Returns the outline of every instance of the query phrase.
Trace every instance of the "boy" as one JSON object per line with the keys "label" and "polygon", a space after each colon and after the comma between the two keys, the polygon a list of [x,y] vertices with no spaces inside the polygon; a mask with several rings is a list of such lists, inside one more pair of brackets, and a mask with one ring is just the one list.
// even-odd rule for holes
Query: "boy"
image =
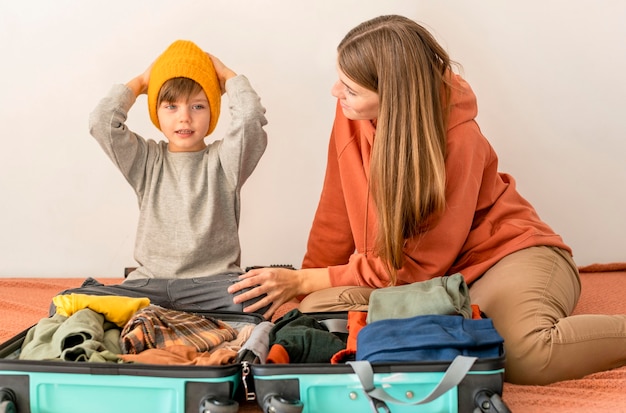
{"label": "boy", "polygon": [[[147,70],[124,85],[115,85],[90,115],[90,132],[133,188],[137,196],[140,210],[135,248],[135,258],[139,265],[121,285],[104,286],[90,277],[80,288],[65,291],[60,294],[115,295],[149,298],[152,304],[179,310],[221,310],[242,311],[243,305],[233,303],[233,296],[225,291],[241,273],[238,228],[240,213],[240,189],[256,166],[266,147],[267,137],[263,127],[267,122],[258,96],[245,76],[237,74],[190,41],[178,40],[168,47]],[[150,117],[155,126],[162,131],[167,141],[146,140],[128,129],[124,123],[128,112],[139,95],[147,92]],[[204,140],[216,127],[220,111],[221,96],[225,91],[228,95],[231,123],[223,139],[206,144]]]}

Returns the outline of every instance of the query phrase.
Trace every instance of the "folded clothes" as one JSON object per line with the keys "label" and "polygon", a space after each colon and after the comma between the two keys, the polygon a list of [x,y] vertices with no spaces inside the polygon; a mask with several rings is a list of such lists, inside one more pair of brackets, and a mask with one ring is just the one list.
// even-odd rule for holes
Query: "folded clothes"
{"label": "folded clothes", "polygon": [[103,315],[106,320],[114,323],[120,327],[124,326],[137,311],[148,306],[151,301],[147,298],[136,298],[121,296],[100,296],[71,293],[73,294],[57,295],[52,300],[56,307],[56,313],[66,317],[68,317],[80,310],[87,308]]}
{"label": "folded clothes", "polygon": [[367,325],[360,330],[357,339],[356,360],[366,360],[372,362],[448,361],[453,360],[457,355],[472,356],[483,358],[495,358],[503,355],[503,339],[495,329],[491,319],[466,319],[459,315],[423,315],[415,317],[402,319],[391,319],[376,321]]}
{"label": "folded clothes", "polygon": [[236,351],[224,348],[215,350],[210,352],[198,352],[192,346],[180,345],[173,345],[168,347],[160,349],[147,349],[138,354],[124,354],[119,356],[123,361],[144,364],[173,365],[189,365],[206,366],[229,365],[233,363],[237,355]]}
{"label": "folded clothes", "polygon": [[205,317],[182,311],[167,309],[153,304],[137,312],[124,327],[121,334],[121,345],[123,354],[137,354],[147,349],[164,348],[175,345],[185,345],[192,346],[198,352],[208,351],[225,341],[231,341],[237,337],[237,332],[234,328],[222,321],[211,317]]}
{"label": "folded clothes", "polygon": [[460,272],[449,276],[436,277],[432,279],[399,286],[376,289],[371,293],[369,300],[367,323],[388,319],[408,318],[420,315],[461,315],[466,318],[473,318],[468,286]]}

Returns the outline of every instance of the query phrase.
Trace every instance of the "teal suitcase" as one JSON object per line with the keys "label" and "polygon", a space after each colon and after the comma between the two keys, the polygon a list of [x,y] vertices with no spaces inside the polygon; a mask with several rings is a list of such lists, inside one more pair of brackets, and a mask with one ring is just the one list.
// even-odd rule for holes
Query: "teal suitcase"
{"label": "teal suitcase", "polygon": [[[476,413],[480,412],[503,413],[511,412],[501,398],[503,389],[505,356],[503,348],[499,357],[479,359],[460,356],[452,362],[435,361],[431,362],[381,363],[355,362],[344,364],[250,364],[257,403],[265,413],[322,413],[381,412]],[[330,325],[336,326],[345,314],[312,314],[324,323],[326,318],[332,318]]]}
{"label": "teal suitcase", "polygon": [[[237,397],[241,390],[242,374],[242,362],[224,366],[184,366],[104,363],[56,361],[35,361],[18,359],[22,343],[28,329],[0,345],[0,413],[126,413],[158,412],[167,413],[235,413],[238,408]],[[200,313],[226,321],[257,324],[264,320],[259,314],[219,312]]]}

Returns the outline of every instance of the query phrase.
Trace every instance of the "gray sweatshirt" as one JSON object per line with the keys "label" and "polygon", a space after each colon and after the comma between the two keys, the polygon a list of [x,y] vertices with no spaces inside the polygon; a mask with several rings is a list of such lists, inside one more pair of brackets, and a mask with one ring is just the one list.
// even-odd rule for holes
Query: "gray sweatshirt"
{"label": "gray sweatshirt", "polygon": [[114,85],[108,95],[99,104],[90,115],[90,132],[136,192],[140,210],[135,247],[135,258],[139,265],[127,278],[188,278],[209,276],[224,273],[242,272],[240,265],[241,250],[238,232],[240,215],[240,188],[254,170],[267,145],[265,109],[245,76],[239,75],[226,81],[231,123],[223,139],[211,142],[205,150],[194,152],[169,152],[165,141],[146,140],[128,129],[124,123],[135,100],[134,94],[124,85]]}

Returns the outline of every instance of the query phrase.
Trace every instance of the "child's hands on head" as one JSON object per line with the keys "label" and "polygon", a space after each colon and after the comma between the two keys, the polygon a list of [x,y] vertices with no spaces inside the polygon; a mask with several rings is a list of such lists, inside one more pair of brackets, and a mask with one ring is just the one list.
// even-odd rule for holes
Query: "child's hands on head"
{"label": "child's hands on head", "polygon": [[141,94],[146,94],[147,92],[149,83],[150,75],[154,62],[152,62],[148,67],[140,76],[142,86]]}
{"label": "child's hands on head", "polygon": [[214,56],[209,53],[207,53],[213,63],[218,79],[220,83],[221,93],[224,94],[225,92],[225,84],[227,80],[231,78],[236,76],[236,73],[226,66],[225,66],[221,60]]}
{"label": "child's hands on head", "polygon": [[142,94],[147,94],[150,76],[154,61],[143,73],[137,76],[128,82],[127,85],[133,92],[136,97]]}

